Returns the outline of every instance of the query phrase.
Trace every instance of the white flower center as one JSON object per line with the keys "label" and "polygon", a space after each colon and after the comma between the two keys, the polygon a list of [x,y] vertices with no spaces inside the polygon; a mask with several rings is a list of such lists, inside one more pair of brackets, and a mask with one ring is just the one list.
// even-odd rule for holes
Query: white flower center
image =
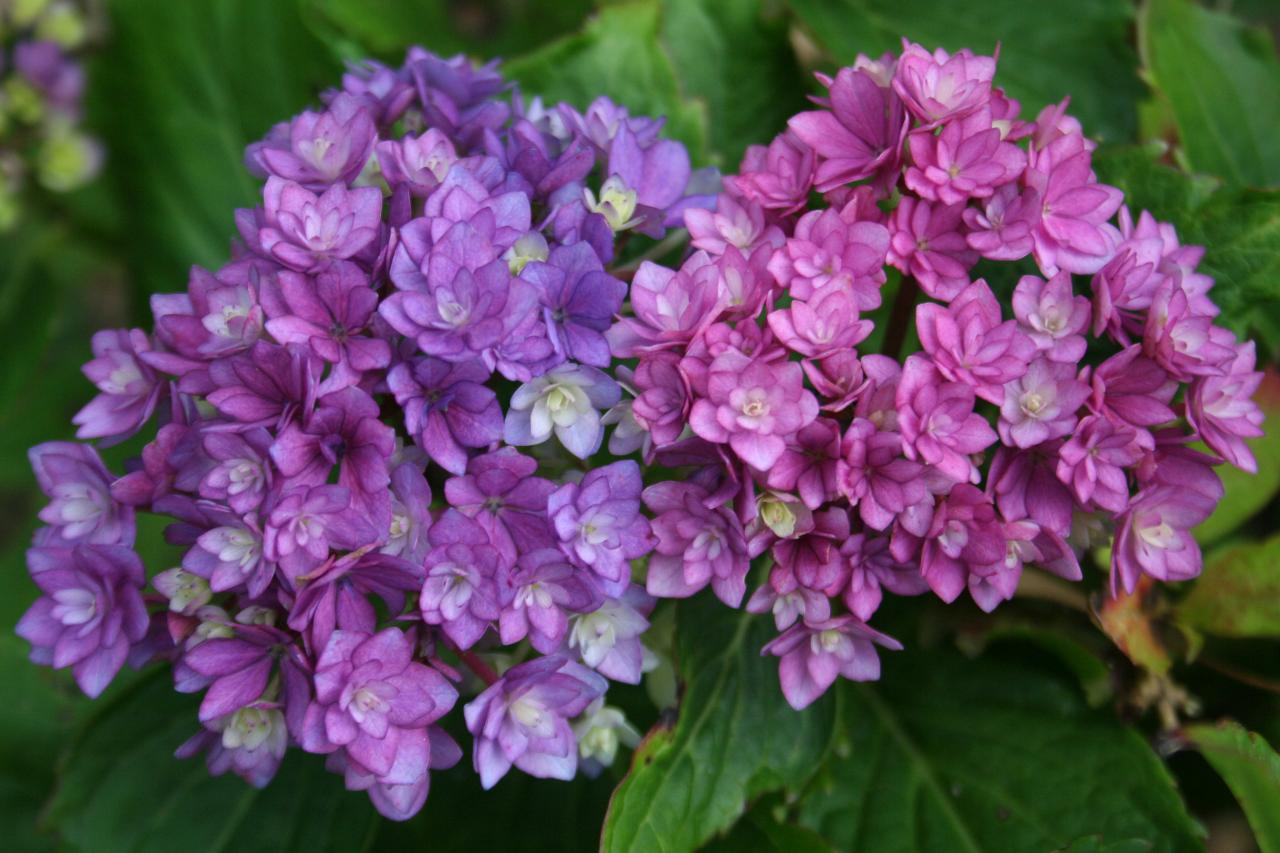
{"label": "white flower center", "polygon": [[1178,532],[1157,514],[1153,514],[1145,518],[1138,519],[1135,525],[1135,532],[1142,541],[1152,547],[1162,549],[1177,549],[1181,542]]}
{"label": "white flower center", "polygon": [[249,707],[244,707],[234,713],[222,734],[222,745],[228,749],[242,748],[248,750],[257,749],[268,740],[275,728],[283,724],[283,716],[278,710]]}
{"label": "white flower center", "polygon": [[52,595],[55,605],[52,609],[51,615],[65,626],[83,625],[93,620],[97,612],[97,606],[96,596],[88,590],[77,588],[58,590]]}

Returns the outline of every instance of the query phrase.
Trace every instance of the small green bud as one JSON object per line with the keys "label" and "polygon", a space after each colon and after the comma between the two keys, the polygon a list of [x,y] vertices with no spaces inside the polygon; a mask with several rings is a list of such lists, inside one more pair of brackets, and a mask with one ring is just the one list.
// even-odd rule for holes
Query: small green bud
{"label": "small green bud", "polygon": [[513,276],[519,275],[529,261],[545,261],[549,255],[549,247],[544,237],[539,232],[529,232],[519,237],[516,241],[506,252],[503,257],[508,262],[509,270]]}
{"label": "small green bud", "polygon": [[43,95],[22,77],[15,75],[5,80],[3,86],[3,99],[5,115],[22,124],[33,125],[41,121],[45,113],[45,101]]}
{"label": "small green bud", "polygon": [[578,742],[579,754],[584,759],[593,760],[603,766],[611,766],[621,745],[633,748],[639,743],[641,735],[627,720],[619,709],[604,705],[602,698],[594,701],[578,720],[573,723],[573,730]]}
{"label": "small green bud", "polygon": [[607,179],[601,188],[599,201],[590,189],[584,189],[585,202],[588,209],[605,217],[611,229],[616,232],[626,230],[636,225],[640,221],[634,217],[638,204],[638,193],[627,186],[621,178],[615,175]]}
{"label": "small green bud", "polygon": [[39,182],[51,191],[66,192],[82,186],[95,176],[101,164],[102,155],[100,147],[96,141],[76,131],[69,129],[52,130],[42,146],[38,155],[37,174]]}
{"label": "small green bud", "polygon": [[88,36],[87,22],[84,17],[73,4],[61,2],[56,2],[49,6],[45,13],[36,24],[35,31],[38,38],[54,42],[66,49],[73,49],[83,44]]}
{"label": "small green bud", "polygon": [[7,17],[15,28],[25,28],[31,25],[45,10],[50,4],[51,0],[10,0],[7,4]]}

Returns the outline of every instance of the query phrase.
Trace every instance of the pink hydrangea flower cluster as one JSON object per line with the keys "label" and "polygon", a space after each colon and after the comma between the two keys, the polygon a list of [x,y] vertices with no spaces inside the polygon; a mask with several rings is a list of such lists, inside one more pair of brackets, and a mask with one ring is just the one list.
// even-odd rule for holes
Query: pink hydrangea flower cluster
{"label": "pink hydrangea flower cluster", "polygon": [[[1261,434],[1254,347],[1215,323],[1210,279],[1195,269],[1204,249],[1181,245],[1172,226],[1124,207],[1120,190],[1099,183],[1090,164],[1094,145],[1060,103],[1029,119],[994,82],[996,58],[905,45],[900,55],[858,61],[821,81],[828,92],[767,145],[750,148],[713,208],[685,212],[694,250],[676,270],[645,263],[634,276],[629,313],[607,333],[616,355],[636,360],[624,405],[644,436],[646,459],[683,474],[644,491],[656,541],[646,587],[656,597],[686,597],[709,585],[725,605],[772,613],[781,634],[763,652],[779,656],[782,691],[797,709],[816,699],[836,678],[875,679],[880,671],[875,647],[898,648],[898,642],[867,627],[885,595],[935,594],[949,603],[966,593],[987,612],[1013,596],[1028,565],[1079,581],[1083,550],[1112,532],[1111,587],[1131,592],[1142,574],[1164,581],[1190,579],[1201,567],[1192,528],[1210,515],[1223,492],[1214,465],[1256,466],[1245,440]],[[759,556],[769,564],[767,580],[747,597],[748,569]],[[911,320],[922,350],[900,357]],[[980,266],[1009,281],[995,288],[982,278]]]}
{"label": "pink hydrangea flower cluster", "polygon": [[[620,368],[605,336],[627,296],[628,258],[646,250],[691,207],[713,199],[688,192],[694,176],[684,146],[660,136],[662,124],[599,98],[585,110],[525,100],[490,66],[413,49],[402,66],[355,65],[323,104],[276,126],[246,151],[246,167],[264,180],[260,207],[238,211],[233,259],[217,271],[193,268],[186,291],[153,296],[154,330],[109,330],[95,334],[85,374],[100,391],[74,418],[80,442],[52,441],[31,449],[31,463],[48,499],[27,563],[41,596],[17,625],[38,663],[70,668],[86,694],[101,694],[126,662],[169,661],[178,692],[202,694],[197,732],[177,754],[204,753],[212,773],[232,771],[256,786],[268,784],[289,748],[326,755],[329,767],[391,819],[405,819],[424,806],[431,770],[456,764],[463,752],[440,724],[451,713],[471,731],[473,767],[488,788],[512,769],[561,780],[613,758],[599,749],[635,731],[603,699],[610,681],[636,684],[655,659],[640,642],[655,600],[632,580],[631,562],[650,553],[655,541],[640,499],[639,436],[618,432],[602,454],[607,424],[619,422]],[[163,516],[180,565],[145,568],[133,547],[138,512]],[[149,440],[121,477],[109,471],[96,449],[125,441],[150,426]]]}

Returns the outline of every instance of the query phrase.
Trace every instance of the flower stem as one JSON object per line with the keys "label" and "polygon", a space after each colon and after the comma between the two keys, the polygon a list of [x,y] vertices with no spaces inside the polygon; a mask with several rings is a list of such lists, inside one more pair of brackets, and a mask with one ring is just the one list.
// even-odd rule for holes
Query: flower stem
{"label": "flower stem", "polygon": [[1072,585],[1046,573],[1033,571],[1024,571],[1018,583],[1016,595],[1022,598],[1033,598],[1056,603],[1078,611],[1087,615],[1090,611],[1087,598],[1084,593]]}
{"label": "flower stem", "polygon": [[488,685],[492,685],[499,680],[498,674],[476,654],[468,650],[464,650],[451,643],[450,644],[462,663],[468,667],[473,673]]}
{"label": "flower stem", "polygon": [[687,242],[689,235],[686,229],[680,228],[671,231],[665,238],[658,242],[641,254],[610,272],[620,278],[619,274],[634,273],[644,261],[655,260],[663,257],[675,249]]}
{"label": "flower stem", "polygon": [[915,304],[919,293],[919,287],[914,278],[903,275],[891,311],[889,322],[880,353],[892,358],[897,358],[904,342],[908,325],[911,321]]}

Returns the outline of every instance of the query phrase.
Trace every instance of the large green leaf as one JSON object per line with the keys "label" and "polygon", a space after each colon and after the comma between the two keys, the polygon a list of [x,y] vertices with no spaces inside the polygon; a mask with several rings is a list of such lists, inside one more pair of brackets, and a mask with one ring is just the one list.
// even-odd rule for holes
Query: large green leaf
{"label": "large green leaf", "polygon": [[748,144],[767,143],[793,113],[804,108],[811,82],[801,70],[788,40],[788,21],[779,5],[758,0],[630,0],[549,45],[545,43],[579,26],[596,5],[587,0],[550,4],[522,0],[461,4],[432,0],[416,5],[395,0],[307,0],[319,31],[343,53],[355,58],[370,50],[394,59],[413,43],[441,52],[463,51],[485,59],[511,54],[517,57],[509,67],[531,95],[562,97],[583,105],[599,94],[607,94],[634,110],[671,116],[673,131],[702,155],[701,144],[709,141],[708,163],[732,169]]}
{"label": "large green leaf", "polygon": [[1182,228],[1189,240],[1206,246],[1208,250],[1200,268],[1219,282],[1212,295],[1225,316],[1241,331],[1259,339],[1262,349],[1274,355],[1280,340],[1280,190],[1246,190],[1237,191],[1224,190],[1214,194],[1204,205],[1193,210],[1191,215],[1200,229]]}
{"label": "large green leaf", "polygon": [[227,259],[235,208],[253,205],[258,197],[257,183],[242,166],[243,147],[310,103],[317,102],[319,91],[336,83],[342,69],[327,47],[304,27],[296,2],[247,0],[204,0],[198,3],[175,3],[168,0],[119,0],[110,4],[112,37],[91,68],[93,119],[111,153],[105,176],[123,200],[120,232],[137,284],[149,291],[183,289],[190,264],[219,265]]}
{"label": "large green leaf", "polygon": [[745,850],[754,853],[833,853],[834,849],[831,843],[812,830],[781,819],[780,815],[785,813],[785,807],[781,804],[763,802],[755,806],[737,822],[728,834],[713,841],[702,849],[704,853],[740,853]]}
{"label": "large green leaf", "polygon": [[735,171],[742,153],[749,144],[767,144],[786,124],[787,118],[808,106],[805,96],[815,85],[799,67],[787,37],[787,21],[774,7],[759,0],[666,0],[662,5],[660,40],[674,64],[683,93],[706,104],[712,160],[724,170]]}
{"label": "large green leaf", "polygon": [[[381,822],[372,849],[432,851],[475,850],[547,851],[551,853],[590,853],[598,849],[600,828],[614,779],[608,776],[593,779],[581,774],[571,782],[533,778],[514,769],[491,790],[482,790],[468,754],[456,768],[432,773],[430,796],[421,813],[406,823]],[[469,753],[471,738],[462,731],[455,734]]]}
{"label": "large green leaf", "polygon": [[792,5],[812,36],[839,64],[850,64],[858,52],[873,56],[900,49],[903,36],[932,49],[939,46],[952,50],[967,48],[988,53],[1000,44],[1000,60],[997,83],[1022,102],[1024,111],[1033,116],[1043,107],[1071,95],[1071,112],[1080,118],[1087,133],[1117,142],[1132,139],[1136,126],[1136,105],[1143,91],[1137,75],[1137,57],[1131,45],[1132,6],[1129,0],[1062,0],[1055,2],[1028,2],[1024,0],[988,0],[979,6],[953,0],[793,0]]}
{"label": "large green leaf", "polygon": [[66,674],[35,666],[27,661],[27,644],[8,633],[8,622],[4,622],[6,632],[0,635],[0,676],[5,682],[6,701],[0,704],[0,767],[5,771],[0,776],[0,824],[6,828],[5,844],[9,849],[31,851],[52,848],[53,838],[36,832],[37,816],[54,783],[53,758],[74,728],[76,717],[87,707],[87,701],[78,694]]}
{"label": "large green leaf", "polygon": [[1138,19],[1139,45],[1146,74],[1160,98],[1164,99],[1176,124],[1182,156],[1192,170],[1219,176],[1236,185],[1272,186],[1280,183],[1280,147],[1275,144],[1280,131],[1280,64],[1272,40],[1264,29],[1249,27],[1230,15],[1205,8],[1192,0],[1145,0]]}
{"label": "large green leaf", "polygon": [[1277,853],[1280,849],[1280,757],[1262,737],[1231,721],[1225,721],[1216,725],[1200,724],[1189,726],[1183,731],[1184,737],[1201,752],[1227,784],[1245,812],[1262,853]]}
{"label": "large green leaf", "polygon": [[418,45],[442,55],[465,53],[484,61],[527,49],[575,29],[594,8],[593,0],[559,0],[553,4],[534,0],[490,0],[486,2],[457,2],[453,0],[422,0],[413,3],[402,0],[302,0],[321,32],[355,60],[374,54],[396,62],[410,45]]}
{"label": "large green leaf", "polygon": [[775,657],[762,658],[758,652],[774,631],[770,619],[730,610],[708,594],[680,603],[677,630],[678,664],[685,686],[676,721],[652,730],[634,755],[630,772],[613,794],[601,842],[601,851],[689,850],[735,823],[750,798],[770,790],[798,788],[811,776],[831,738],[835,706],[832,696],[797,714],[784,702],[778,688]]}
{"label": "large green leaf", "polygon": [[1222,310],[1222,320],[1243,336],[1257,339],[1262,358],[1275,351],[1280,338],[1280,190],[1215,189],[1203,179],[1190,177],[1153,159],[1156,151],[1146,148],[1105,149],[1095,160],[1100,179],[1125,191],[1127,203],[1133,211],[1148,210],[1160,220],[1173,222],[1183,243],[1204,245],[1207,250],[1199,269],[1217,279],[1211,295]]}
{"label": "large green leaf", "polygon": [[634,0],[605,8],[581,30],[510,61],[504,68],[528,92],[550,101],[564,100],[584,108],[599,95],[607,95],[634,113],[668,117],[667,134],[686,142],[695,161],[705,159],[708,122],[705,106],[689,101],[682,92],[673,63],[658,41],[663,14],[658,0]]}
{"label": "large green leaf", "polygon": [[1144,839],[1154,851],[1197,850],[1202,846],[1166,769],[1137,732],[1118,723],[1110,713],[1089,710],[1072,684],[1042,667],[989,658],[967,661],[951,652],[908,652],[893,657],[880,684],[847,686],[842,693],[841,739],[810,792],[798,805],[802,821],[847,851],[871,849],[884,852],[1055,850],[1095,835],[1099,844],[1078,849],[1109,849],[1102,845]]}
{"label": "large green leaf", "polygon": [[1230,545],[1207,555],[1203,572],[1188,595],[1177,604],[1176,615],[1182,623],[1210,634],[1234,637],[1280,637],[1280,534],[1261,542],[1249,542]]}
{"label": "large green leaf", "polygon": [[352,851],[366,849],[377,828],[378,818],[364,795],[345,792],[341,778],[324,772],[322,758],[291,751],[272,784],[258,791],[234,776],[210,777],[201,759],[178,761],[172,751],[199,727],[195,716],[199,697],[174,693],[166,670],[155,670],[105,699],[65,756],[56,791],[45,820],[71,848],[86,851],[290,851]]}
{"label": "large green leaf", "polygon": [[[0,490],[27,490],[34,484],[26,456],[27,447],[42,441],[71,437],[71,416],[90,398],[93,388],[80,373],[80,365],[90,357],[89,337],[99,324],[123,325],[128,317],[119,309],[126,296],[117,270],[65,217],[33,216],[0,242]],[[5,530],[12,518],[0,520],[0,531]]]}

